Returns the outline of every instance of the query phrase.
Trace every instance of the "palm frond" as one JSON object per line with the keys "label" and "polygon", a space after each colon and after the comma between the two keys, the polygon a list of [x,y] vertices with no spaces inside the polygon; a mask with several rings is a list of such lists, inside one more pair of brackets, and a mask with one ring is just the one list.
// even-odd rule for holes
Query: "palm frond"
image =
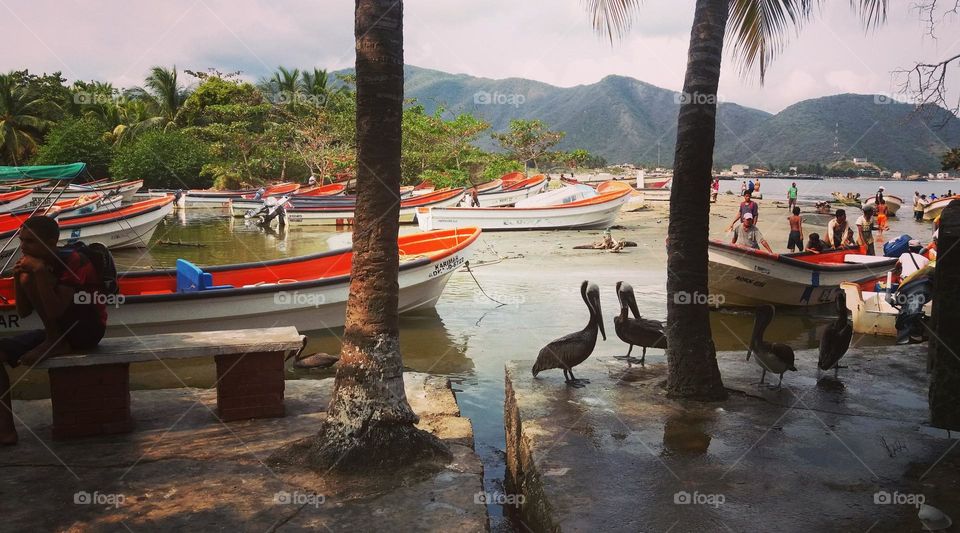
{"label": "palm frond", "polygon": [[602,36],[608,38],[612,44],[615,38],[620,39],[631,29],[633,18],[633,11],[641,6],[643,0],[583,0],[584,6],[592,21],[593,29]]}
{"label": "palm frond", "polygon": [[739,64],[741,74],[745,76],[758,67],[761,83],[765,77],[769,64],[783,49],[787,41],[790,30],[797,32],[810,17],[814,4],[820,4],[822,0],[732,0],[730,4],[727,39],[732,46],[732,51]]}
{"label": "palm frond", "polygon": [[850,0],[851,7],[859,13],[867,30],[873,29],[884,23],[886,20],[889,0]]}

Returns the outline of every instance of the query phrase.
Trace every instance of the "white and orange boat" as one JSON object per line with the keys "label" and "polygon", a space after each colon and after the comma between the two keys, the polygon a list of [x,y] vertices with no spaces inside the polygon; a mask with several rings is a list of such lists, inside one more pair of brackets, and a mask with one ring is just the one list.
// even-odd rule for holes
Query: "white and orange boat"
{"label": "white and orange boat", "polygon": [[[355,199],[351,197],[338,197],[330,199],[330,203],[322,202],[311,202],[299,204],[294,201],[284,207],[285,223],[292,225],[330,225],[339,226],[352,225],[355,217]],[[443,207],[456,205],[462,201],[465,195],[465,189],[461,188],[437,190],[433,192],[414,196],[401,200],[400,205],[399,222],[404,223],[412,223],[417,221],[418,208],[428,206]]]}
{"label": "white and orange boat", "polygon": [[[229,207],[232,200],[239,200],[247,197],[254,198],[258,190],[254,189],[248,189],[239,191],[195,190],[183,191],[177,203],[178,207],[204,207],[208,208]],[[291,194],[299,189],[299,184],[286,182],[265,187],[261,197],[267,197],[277,195]]]}
{"label": "white and orange boat", "polygon": [[937,199],[928,204],[924,209],[923,219],[926,220],[931,221],[941,214],[942,210],[954,200],[960,200],[960,195],[953,195],[953,196]]}
{"label": "white and orange boat", "polygon": [[[119,278],[120,293],[115,299],[117,305],[109,307],[107,336],[123,336],[204,330],[259,328],[267,324],[294,326],[301,331],[323,330],[343,326],[350,281],[352,250],[348,247],[318,254],[253,263],[226,265],[202,268],[180,259],[175,269],[120,273]],[[481,232],[476,227],[403,235],[398,240],[401,255],[398,279],[399,289],[398,307],[401,313],[433,307],[441,295],[449,278],[469,260]],[[0,312],[6,317],[16,315],[16,298],[12,278],[1,278],[0,286]],[[0,320],[0,334],[13,334],[43,327],[34,314],[26,318],[15,320]]]}
{"label": "white and orange boat", "polygon": [[[621,190],[599,194],[589,187],[579,186],[593,194],[586,194],[560,189],[545,194],[562,193],[554,201],[553,205],[524,205],[520,202],[514,207],[483,207],[481,198],[481,207],[420,207],[416,218],[420,227],[424,231],[462,226],[474,226],[491,231],[514,230],[545,230],[606,228],[612,225],[621,209],[628,199],[631,191]],[[541,198],[534,197],[525,201],[530,202]]]}
{"label": "white and orange boat", "polygon": [[517,202],[539,194],[546,190],[548,184],[544,175],[537,175],[532,177],[513,180],[505,183],[501,177],[501,187],[498,189],[494,189],[478,192],[478,199],[482,207],[497,207],[514,205]]}
{"label": "white and orange boat", "polygon": [[766,303],[787,306],[812,306],[832,303],[840,291],[840,283],[874,277],[891,270],[896,262],[896,258],[862,255],[859,248],[853,247],[819,253],[805,252],[785,254],[777,254],[718,241],[710,240],[709,245],[709,261],[708,265],[710,294],[720,305],[733,306],[753,306]]}
{"label": "white and orange boat", "polygon": [[22,208],[31,202],[33,198],[33,190],[29,189],[22,189],[0,194],[0,214],[7,213]]}
{"label": "white and orange boat", "polygon": [[238,217],[243,217],[252,212],[260,211],[268,202],[267,198],[279,198],[288,195],[293,198],[302,199],[342,197],[346,190],[346,185],[335,183],[326,185],[318,186],[307,189],[294,189],[286,192],[282,189],[274,189],[268,194],[264,194],[262,198],[258,199],[253,198],[256,195],[245,195],[240,198],[235,198],[230,200],[230,208],[233,216]]}
{"label": "white and orange boat", "polygon": [[[888,293],[878,289],[877,283],[884,280],[879,277],[857,281],[845,282],[841,283],[841,289],[845,292],[847,309],[851,312],[853,330],[858,333],[885,336],[897,336],[896,320],[900,311],[887,301]],[[924,311],[927,316],[932,316],[932,302],[928,302],[924,307]]]}

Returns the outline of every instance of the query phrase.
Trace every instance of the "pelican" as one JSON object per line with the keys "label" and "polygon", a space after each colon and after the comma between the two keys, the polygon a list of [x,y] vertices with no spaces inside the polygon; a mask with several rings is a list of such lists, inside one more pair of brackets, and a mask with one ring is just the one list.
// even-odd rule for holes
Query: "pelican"
{"label": "pelican", "polygon": [[846,298],[844,293],[840,291],[835,302],[837,316],[837,320],[825,328],[820,339],[818,369],[824,371],[834,368],[836,378],[840,367],[839,362],[848,350],[852,336],[852,327],[847,318]]}
{"label": "pelican", "polygon": [[747,361],[752,354],[756,354],[755,359],[763,370],[759,385],[764,383],[765,373],[769,371],[780,375],[780,380],[776,388],[781,388],[783,375],[787,370],[796,371],[795,363],[795,356],[792,348],[784,344],[767,342],[763,340],[763,334],[773,319],[776,309],[770,304],[758,306],[755,313],[755,324],[749,348],[747,354]]}
{"label": "pelican", "polygon": [[539,372],[550,369],[559,368],[563,370],[565,381],[569,386],[582,387],[590,381],[575,378],[571,369],[586,360],[593,351],[597,340],[597,330],[606,339],[601,313],[599,291],[598,286],[585,280],[581,285],[581,294],[590,314],[590,318],[585,328],[577,332],[566,335],[551,342],[541,349],[532,370],[532,374],[535,378]]}
{"label": "pelican", "polygon": [[[618,337],[630,346],[627,354],[623,356],[615,356],[616,359],[624,359],[629,363],[636,363],[645,364],[645,352],[648,347],[667,349],[667,341],[664,335],[663,326],[659,321],[644,319],[640,316],[631,284],[620,281],[616,285],[616,290],[621,309],[619,314],[614,319],[615,331]],[[640,361],[630,356],[634,345],[642,346],[643,351]],[[629,318],[628,307],[632,312],[635,318]]]}

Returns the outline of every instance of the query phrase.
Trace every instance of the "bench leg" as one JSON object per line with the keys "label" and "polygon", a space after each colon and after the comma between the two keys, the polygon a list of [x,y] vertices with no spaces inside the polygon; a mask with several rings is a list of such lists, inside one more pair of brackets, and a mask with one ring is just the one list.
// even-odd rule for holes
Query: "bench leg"
{"label": "bench leg", "polygon": [[219,417],[224,421],[229,421],[256,418],[284,417],[284,353],[251,353],[239,355],[224,355],[216,356],[217,376],[217,402]]}
{"label": "bench leg", "polygon": [[133,428],[133,423],[130,413],[129,364],[109,364],[105,365],[49,369],[49,374],[53,415],[52,437],[56,440],[82,437],[130,432]]}

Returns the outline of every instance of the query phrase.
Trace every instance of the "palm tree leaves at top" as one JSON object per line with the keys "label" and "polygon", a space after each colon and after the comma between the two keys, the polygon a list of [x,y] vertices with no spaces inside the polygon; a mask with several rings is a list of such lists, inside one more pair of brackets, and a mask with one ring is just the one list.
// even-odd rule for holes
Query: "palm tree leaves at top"
{"label": "palm tree leaves at top", "polygon": [[36,150],[44,131],[52,125],[52,121],[46,118],[48,109],[52,104],[19,83],[13,72],[0,75],[0,152],[5,160],[15,165],[19,165]]}
{"label": "palm tree leaves at top", "polygon": [[[727,39],[738,63],[741,75],[747,76],[756,68],[762,83],[773,59],[783,51],[792,29],[794,33],[798,32],[804,23],[808,21],[815,7],[820,7],[825,0],[730,0]],[[622,38],[628,33],[632,25],[634,13],[642,4],[642,0],[582,0],[596,32],[611,41]],[[866,28],[871,29],[885,21],[888,0],[849,0],[851,6],[860,16]]]}

